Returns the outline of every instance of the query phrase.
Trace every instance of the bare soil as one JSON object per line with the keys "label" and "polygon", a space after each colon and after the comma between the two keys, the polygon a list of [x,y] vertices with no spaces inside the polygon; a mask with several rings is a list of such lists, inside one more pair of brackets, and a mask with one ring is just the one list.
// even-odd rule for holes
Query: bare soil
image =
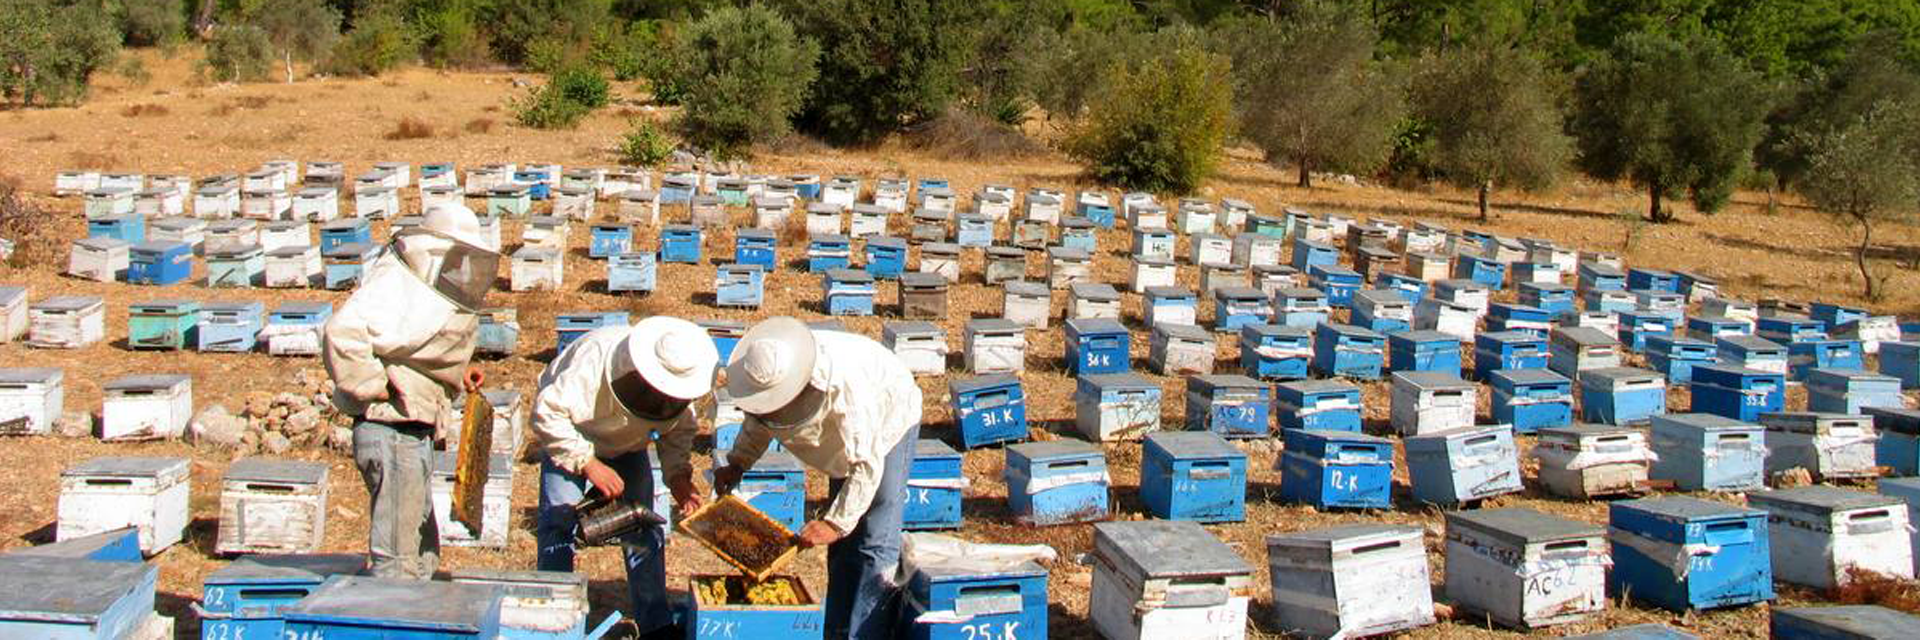
{"label": "bare soil", "polygon": [[[535,77],[505,73],[452,73],[415,69],[372,80],[316,79],[291,84],[203,85],[191,80],[192,50],[173,59],[149,58],[154,81],[141,87],[105,78],[84,107],[0,112],[1,173],[21,177],[35,200],[56,214],[37,237],[14,240],[57,244],[58,262],[0,266],[0,283],[27,285],[34,301],[58,295],[97,295],[107,299],[108,341],[78,350],[32,350],[17,343],[0,345],[0,364],[65,368],[67,408],[98,412],[102,383],[135,373],[191,373],[197,407],[217,402],[237,410],[248,392],[287,390],[297,370],[317,368],[317,361],[252,354],[134,351],[126,346],[127,305],[156,298],[341,302],[346,293],[309,290],[215,290],[199,287],[203,263],[191,283],[163,288],[99,283],[62,276],[66,244],[86,234],[79,200],[49,197],[55,172],[72,167],[198,176],[240,172],[272,159],[341,161],[353,175],[380,161],[479,163],[505,161],[612,167],[614,143],[629,119],[664,119],[666,112],[642,106],[635,86],[618,87],[625,97],[571,131],[543,132],[513,126],[505,102]],[[1685,211],[1676,223],[1645,227],[1630,247],[1618,211],[1645,209],[1645,196],[1621,185],[1574,182],[1544,195],[1495,194],[1499,214],[1490,222],[1475,221],[1472,193],[1437,187],[1401,190],[1322,178],[1313,189],[1295,188],[1291,170],[1266,165],[1251,151],[1235,150],[1200,197],[1246,199],[1267,213],[1286,206],[1409,222],[1422,220],[1508,235],[1550,238],[1572,248],[1622,253],[1630,264],[1714,273],[1730,295],[1751,299],[1778,297],[1863,305],[1850,255],[1853,233],[1790,199],[1769,214],[1764,194],[1742,193],[1728,210],[1710,216]],[[483,362],[491,385],[530,393],[552,355],[554,314],[598,310],[749,320],[783,313],[814,319],[822,315],[820,278],[790,266],[804,259],[804,244],[784,240],[759,311],[713,307],[713,259],[730,257],[731,233],[709,233],[706,265],[661,265],[658,291],[647,297],[606,295],[604,265],[586,257],[587,228],[574,225],[563,292],[493,293],[493,303],[520,308],[521,348],[509,358]],[[61,468],[103,454],[192,457],[192,514],[187,541],[161,554],[160,611],[178,619],[181,638],[199,635],[188,603],[199,599],[202,578],[228,561],[213,554],[220,475],[236,453],[175,442],[118,444],[41,437],[7,439],[0,452],[0,550],[52,540]],[[764,153],[751,170],[766,173],[940,176],[966,195],[987,184],[1093,189],[1061,155],[1048,153],[1005,160],[950,162],[891,144],[857,151],[792,143]],[[1091,569],[1077,560],[1092,549],[1089,525],[1032,528],[1017,524],[1005,508],[1001,450],[967,451],[966,523],[958,535],[977,541],[1052,544],[1063,559],[1050,567],[1052,637],[1093,637],[1087,616]],[[1399,470],[1392,511],[1326,513],[1278,502],[1277,446],[1250,442],[1247,522],[1208,527],[1249,561],[1259,586],[1268,582],[1263,539],[1267,534],[1360,522],[1400,522],[1426,528],[1437,597],[1443,570],[1441,511],[1412,503]],[[1054,329],[1030,333],[1024,384],[1036,439],[1071,432],[1074,411],[1058,321],[1065,297],[1056,294]],[[1579,623],[1533,632],[1541,637],[1657,621],[1711,637],[1764,637],[1767,605],[1680,615],[1612,599],[1606,612]],[[443,567],[531,568],[538,468],[531,450],[515,466],[510,542],[505,550],[447,549]],[[350,457],[326,451],[293,451],[283,457],[330,464],[333,497],[324,551],[364,551],[368,501]],[[952,286],[944,330],[957,354],[966,319],[999,315],[999,290],[981,284],[981,255],[967,254],[962,281]],[[580,555],[597,613],[625,605],[620,553],[597,548]],[[1164,423],[1182,424],[1184,382],[1148,373],[1139,295],[1123,296],[1136,369],[1164,386]],[[1140,519],[1138,444],[1108,444],[1117,519]],[[692,574],[731,574],[730,566],[679,535],[669,546],[671,588],[684,595]],[[1493,505],[1525,507],[1604,524],[1608,502],[1555,500],[1530,487],[1525,494],[1492,499]],[[1920,306],[1920,274],[1883,259],[1891,298],[1869,306],[1879,312],[1915,315]],[[946,387],[950,375],[924,378],[926,436],[956,441]],[[1093,273],[1099,281],[1125,283],[1127,231],[1103,231]],[[1417,638],[1509,636],[1465,611],[1452,620],[1407,634]],[[1910,224],[1876,230],[1878,256],[1901,259],[1920,251],[1920,236]],[[805,551],[791,567],[815,594],[824,592],[823,552]],[[1369,429],[1385,429],[1389,402],[1385,383],[1364,384]],[[1263,585],[1252,608],[1254,637],[1275,637]],[[877,338],[887,317],[844,317],[848,330]],[[1825,601],[1819,595],[1783,586],[1779,606]],[[808,487],[815,509],[825,497],[825,478],[813,472]],[[896,310],[895,287],[880,286],[876,309]],[[1179,280],[1197,286],[1198,269],[1182,262]],[[635,233],[642,247],[657,247],[657,229]],[[1217,355],[1226,364],[1238,351],[1224,339]],[[502,235],[516,245],[521,225],[510,221]],[[1674,390],[1671,407],[1687,407],[1686,390]],[[1794,390],[1788,408],[1805,407],[1805,393]],[[1033,259],[1028,277],[1043,278],[1045,265]],[[403,128],[428,137],[386,136]],[[703,447],[694,464],[711,464]]]}

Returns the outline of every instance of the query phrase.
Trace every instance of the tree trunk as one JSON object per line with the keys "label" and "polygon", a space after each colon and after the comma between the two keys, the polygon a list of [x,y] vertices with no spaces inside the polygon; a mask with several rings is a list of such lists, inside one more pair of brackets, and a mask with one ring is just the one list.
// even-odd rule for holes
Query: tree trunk
{"label": "tree trunk", "polygon": [[1297,162],[1298,169],[1297,186],[1304,189],[1311,188],[1311,182],[1309,164],[1303,159]]}
{"label": "tree trunk", "polygon": [[202,39],[210,39],[213,20],[213,14],[218,0],[202,0],[193,25],[195,33]]}
{"label": "tree trunk", "polygon": [[1478,191],[1478,205],[1480,217],[1480,221],[1485,222],[1490,220],[1489,208],[1489,201],[1492,184],[1491,180],[1481,181]]}
{"label": "tree trunk", "polygon": [[1659,185],[1655,184],[1648,185],[1649,201],[1649,220],[1654,223],[1663,223],[1670,220],[1670,215],[1663,211],[1662,204],[1661,189]]}
{"label": "tree trunk", "polygon": [[284,58],[286,79],[286,83],[290,84],[294,81],[293,72],[293,66],[291,60],[291,50],[289,49],[284,52]]}
{"label": "tree trunk", "polygon": [[1861,244],[1856,249],[1856,263],[1865,284],[1864,290],[1865,296],[1870,302],[1879,300],[1879,293],[1876,288],[1876,283],[1869,268],[1867,255],[1871,242],[1871,223],[1866,217],[1856,217],[1863,229]]}

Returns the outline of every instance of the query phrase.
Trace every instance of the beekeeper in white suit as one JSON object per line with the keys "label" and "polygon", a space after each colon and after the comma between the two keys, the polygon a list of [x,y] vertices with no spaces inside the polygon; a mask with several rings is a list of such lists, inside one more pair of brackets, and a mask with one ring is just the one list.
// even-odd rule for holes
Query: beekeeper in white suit
{"label": "beekeeper in white suit", "polygon": [[438,566],[438,535],[429,488],[431,450],[435,434],[454,427],[455,399],[463,389],[477,393],[484,376],[470,365],[479,321],[477,314],[498,273],[499,253],[486,248],[476,215],[458,203],[435,205],[426,212],[421,226],[396,233],[385,251],[367,269],[358,288],[324,326],[322,359],[335,384],[333,400],[338,411],[354,417],[353,437],[354,457],[372,500],[369,544],[373,576],[429,579]]}
{"label": "beekeeper in white suit", "polygon": [[806,523],[798,534],[803,546],[827,545],[828,585],[824,606],[826,639],[892,639],[895,583],[892,574],[899,559],[906,487],[922,417],[922,394],[910,370],[890,349],[866,337],[835,331],[811,331],[805,323],[790,317],[777,317],[757,323],[742,338],[731,355],[726,380],[728,392],[747,417],[725,466],[715,470],[715,488],[729,492],[775,439],[802,462],[829,475],[831,502],[822,518]]}
{"label": "beekeeper in white suit", "polygon": [[[682,515],[703,504],[693,485],[690,455],[699,427],[693,402],[711,393],[719,353],[710,337],[697,324],[678,318],[654,315],[634,325],[595,329],[571,343],[541,375],[534,403],[532,429],[543,454],[536,532],[538,570],[573,572],[578,518],[573,507],[583,499],[589,485],[604,497],[616,497],[651,506],[655,494],[648,448],[656,445],[663,479]],[[665,532],[662,526],[647,526],[622,539],[632,616],[642,638],[687,636],[672,625],[672,612],[666,585]]]}

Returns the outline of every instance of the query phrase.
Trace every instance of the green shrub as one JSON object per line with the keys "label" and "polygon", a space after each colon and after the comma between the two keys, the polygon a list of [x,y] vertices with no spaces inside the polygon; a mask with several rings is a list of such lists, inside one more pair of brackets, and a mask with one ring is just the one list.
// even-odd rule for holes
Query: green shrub
{"label": "green shrub", "polygon": [[599,72],[583,65],[574,65],[560,70],[550,77],[549,84],[557,90],[564,99],[580,105],[590,111],[606,106],[610,102],[611,96],[609,83]]}
{"label": "green shrub", "polygon": [[813,80],[818,49],[811,41],[797,36],[789,23],[771,9],[756,5],[741,9],[729,7],[717,10],[690,26],[673,53],[676,85],[689,88],[675,124],[689,143],[726,158],[748,155],[753,144],[775,140],[791,131],[790,119],[798,112]]}
{"label": "green shrub", "polygon": [[254,82],[267,80],[273,61],[272,46],[264,30],[248,25],[233,25],[217,27],[206,48],[205,58],[198,65],[198,72],[203,78],[216,82]]}
{"label": "green shrub", "polygon": [[185,13],[182,0],[125,0],[121,17],[121,28],[127,46],[153,46],[175,42],[183,38],[185,30]]}
{"label": "green shrub", "polygon": [[0,5],[0,94],[6,101],[29,106],[77,103],[86,96],[90,76],[113,63],[118,55],[121,38],[113,19],[98,3],[68,3],[49,0],[10,0]]}
{"label": "green shrub", "polygon": [[479,27],[474,3],[456,1],[435,9],[418,11],[408,20],[422,60],[429,65],[441,68],[472,68],[486,64],[490,59],[487,33]]}
{"label": "green shrub", "polygon": [[907,124],[938,116],[959,91],[959,71],[967,59],[971,3],[952,0],[786,0],[778,5],[802,34],[822,44],[822,54],[818,63],[818,78],[824,90],[810,93],[798,120],[801,127],[834,144],[860,144],[876,142]]}
{"label": "green shrub", "polygon": [[675,149],[673,143],[659,127],[650,121],[635,120],[630,122],[629,130],[622,138],[618,148],[618,154],[622,165],[641,167],[653,167],[665,162]]}
{"label": "green shrub", "polygon": [[521,98],[514,100],[512,106],[516,121],[523,126],[539,129],[558,129],[574,127],[590,110],[578,103],[566,99],[562,93],[549,84],[536,88]]}
{"label": "green shrub", "polygon": [[594,64],[607,70],[619,81],[631,81],[646,77],[650,59],[661,57],[662,43],[659,37],[660,23],[652,20],[638,20],[633,22],[608,24],[596,31],[589,59]]}
{"label": "green shrub", "polygon": [[352,29],[333,46],[321,68],[326,73],[343,76],[375,76],[394,69],[417,56],[418,50],[404,21],[397,16],[383,11],[357,18]]}
{"label": "green shrub", "polygon": [[1194,39],[1177,37],[1173,43],[1148,49],[1159,52],[1139,62],[1111,66],[1101,82],[1101,92],[1090,104],[1085,121],[1076,127],[1066,144],[1068,152],[1083,163],[1096,180],[1125,188],[1160,193],[1186,193],[1197,189],[1214,170],[1231,129],[1232,92],[1227,59],[1202,49]]}

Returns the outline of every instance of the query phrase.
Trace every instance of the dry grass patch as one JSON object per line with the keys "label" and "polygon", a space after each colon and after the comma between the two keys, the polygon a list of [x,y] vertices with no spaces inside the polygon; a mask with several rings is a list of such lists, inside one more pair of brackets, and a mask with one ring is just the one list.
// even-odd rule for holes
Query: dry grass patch
{"label": "dry grass patch", "polygon": [[434,135],[434,130],[431,125],[422,120],[409,116],[401,119],[394,128],[383,135],[385,140],[406,140],[430,138]]}
{"label": "dry grass patch", "polygon": [[38,143],[48,143],[61,141],[61,137],[58,133],[49,131],[44,133],[25,138],[25,142]]}
{"label": "dry grass patch", "polygon": [[475,118],[467,122],[463,127],[465,132],[475,134],[483,134],[490,133],[496,125],[496,121],[489,118]]}
{"label": "dry grass patch", "polygon": [[103,170],[109,170],[119,163],[118,157],[113,155],[90,151],[79,150],[68,153],[68,166],[78,169]]}
{"label": "dry grass patch", "polygon": [[155,117],[168,115],[171,111],[163,105],[148,103],[139,103],[123,107],[119,112],[122,117]]}
{"label": "dry grass patch", "polygon": [[1044,147],[1015,128],[962,109],[950,109],[939,117],[915,127],[903,135],[903,141],[909,146],[926,152],[936,157],[954,160],[992,160],[1030,157],[1045,152]]}

